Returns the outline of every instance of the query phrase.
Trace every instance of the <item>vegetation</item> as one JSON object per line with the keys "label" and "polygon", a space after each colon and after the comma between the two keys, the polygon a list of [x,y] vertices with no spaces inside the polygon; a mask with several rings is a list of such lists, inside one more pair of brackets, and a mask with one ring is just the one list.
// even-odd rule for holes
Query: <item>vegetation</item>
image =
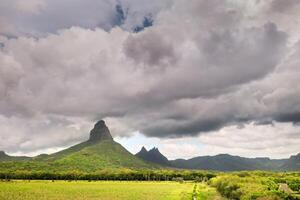
{"label": "vegetation", "polygon": [[41,155],[33,158],[25,157],[11,157],[0,151],[0,200],[14,200],[73,199],[77,200],[102,199],[171,199],[218,200],[222,199],[243,200],[300,200],[300,172],[287,172],[243,171],[230,173],[195,170],[181,170],[170,167],[197,168],[212,169],[224,171],[238,170],[271,169],[298,169],[300,154],[289,159],[275,160],[264,158],[247,159],[235,156],[223,155],[200,157],[188,160],[177,160],[170,163],[156,148],[149,151],[143,149],[136,157],[130,153],[118,143],[114,142],[104,121],[99,121],[91,132],[90,139],[67,149],[50,155]]}
{"label": "vegetation", "polygon": [[8,161],[0,162],[0,171],[5,171],[3,170],[9,169],[12,171],[22,170],[20,171],[42,171],[46,168],[49,173],[59,172],[74,171],[78,171],[87,173],[91,173],[97,170],[106,169],[131,168],[138,169],[145,169],[143,168],[152,169],[159,168],[158,165],[148,163],[138,158],[130,153],[123,147],[119,144],[111,140],[106,140],[95,143],[84,142],[67,149],[54,154],[48,155],[42,155],[26,161]]}
{"label": "vegetation", "polygon": [[[267,172],[258,171],[254,172],[247,172],[225,173],[219,174],[218,176],[209,180],[209,184],[214,187],[219,191],[221,195],[230,199],[242,200],[263,199],[291,199],[300,199],[297,193],[298,192],[300,177],[300,173],[281,173]],[[287,183],[287,187],[290,187],[294,189],[294,192],[289,193],[283,190],[279,186],[283,183]]]}
{"label": "vegetation", "polygon": [[0,200],[65,200],[69,199],[76,200],[121,200],[137,200],[141,199],[146,200],[190,200],[192,197],[193,183],[163,182],[139,182],[99,181],[95,182],[79,181],[74,181],[70,182],[64,181],[20,181],[13,181],[9,182],[0,182]]}
{"label": "vegetation", "polygon": [[7,180],[11,179],[44,180],[127,180],[150,181],[163,181],[176,180],[174,181],[183,180],[208,180],[216,175],[213,173],[201,171],[175,170],[143,170],[121,169],[106,169],[102,170],[99,170],[92,173],[86,173],[78,171],[69,171],[58,173],[59,172],[37,171],[10,171],[0,171],[0,179]]}
{"label": "vegetation", "polygon": [[[32,172],[28,171],[0,172],[0,199],[20,199],[17,195],[26,196],[22,199],[65,199],[70,194],[69,199],[92,199],[97,197],[97,199],[119,199],[115,195],[121,199],[187,199],[208,200],[224,199],[243,200],[300,200],[300,172],[291,172],[287,173],[279,172],[249,171],[226,173],[203,171],[181,170],[173,170],[169,169],[153,170],[141,169],[143,170],[123,169],[98,170],[92,173],[88,173],[77,171],[73,171],[58,173],[53,173],[45,171],[39,171]],[[29,179],[26,181],[19,181],[14,179]],[[44,198],[38,195],[45,194]],[[113,181],[107,181],[103,182],[103,180],[115,180]],[[123,191],[128,185],[128,190]],[[80,191],[80,195],[74,191]],[[76,194],[80,196],[72,198]],[[109,191],[114,193],[109,195]],[[66,190],[62,190],[65,186]],[[38,179],[43,181],[36,181]]]}
{"label": "vegetation", "polygon": [[226,198],[222,198],[220,194],[219,194],[215,188],[211,187],[204,183],[198,183],[200,184],[196,184],[194,190],[196,199],[199,200],[222,200]]}

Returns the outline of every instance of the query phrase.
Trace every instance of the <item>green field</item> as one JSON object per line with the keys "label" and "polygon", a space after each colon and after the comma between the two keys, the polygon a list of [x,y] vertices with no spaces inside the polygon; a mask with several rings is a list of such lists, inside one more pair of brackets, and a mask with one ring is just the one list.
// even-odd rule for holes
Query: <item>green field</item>
{"label": "green field", "polygon": [[124,182],[116,181],[94,181],[90,182],[86,181],[74,181],[70,182],[66,181],[54,181],[56,182],[48,181],[12,181],[8,182],[0,182],[0,199],[3,200],[64,200],[68,199],[77,200],[131,200],[137,199],[150,200],[179,200],[192,199],[193,188],[195,184],[191,182],[182,183],[174,182],[146,182],[122,181]]}
{"label": "green field", "polygon": [[[103,181],[49,180],[24,180],[2,179],[0,182],[0,200],[64,200],[68,199],[77,200],[112,200],[116,199],[129,200],[139,199],[146,200],[220,200],[228,199],[243,200],[300,200],[300,172],[291,172],[287,173],[281,172],[245,171],[243,172],[225,173],[221,172],[215,174],[217,175],[209,179],[199,177],[192,180],[185,181],[183,177],[172,178],[173,181]],[[177,173],[177,176],[185,174],[183,173]],[[124,174],[124,176],[132,177],[128,174]]]}

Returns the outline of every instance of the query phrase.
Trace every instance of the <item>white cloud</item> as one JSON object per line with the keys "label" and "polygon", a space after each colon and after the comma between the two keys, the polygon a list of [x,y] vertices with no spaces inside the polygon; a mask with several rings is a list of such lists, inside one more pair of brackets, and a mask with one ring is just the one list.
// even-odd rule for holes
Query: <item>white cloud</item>
{"label": "white cloud", "polygon": [[239,128],[235,126],[226,127],[217,132],[212,133],[199,136],[199,142],[203,143],[203,148],[201,148],[201,155],[214,155],[222,153],[227,153],[235,155],[239,155],[249,157],[265,157],[267,156],[273,158],[287,158],[291,155],[300,152],[299,142],[300,142],[300,126],[295,126],[291,123],[275,123],[272,125],[256,125],[253,123],[249,124],[246,124],[243,128]]}
{"label": "white cloud", "polygon": [[[287,7],[279,12],[271,6],[273,1],[256,4],[243,1],[225,1],[221,0],[203,1],[193,0],[188,4],[182,0],[164,2],[140,3],[136,1],[127,1],[122,3],[122,9],[127,18],[123,23],[116,23],[116,1],[76,1],[68,13],[65,12],[67,4],[60,1],[33,1],[24,7],[20,4],[23,11],[32,12],[19,21],[14,7],[8,2],[1,4],[0,10],[7,10],[0,15],[0,24],[4,24],[1,34],[20,36],[15,38],[4,36],[0,36],[0,111],[3,129],[0,135],[12,144],[0,141],[0,148],[12,152],[32,152],[45,148],[53,148],[71,144],[88,136],[88,125],[101,118],[106,118],[114,136],[129,136],[135,131],[139,131],[148,136],[163,138],[176,138],[200,135],[204,133],[208,136],[222,135],[225,127],[233,125],[246,125],[252,121],[263,123],[268,121],[291,122],[300,122],[300,109],[298,79],[300,72],[299,67],[299,56],[298,29],[285,22],[289,19],[295,19],[299,14],[291,11],[293,7]],[[142,22],[144,15],[153,13],[154,25],[137,34],[128,31]],[[285,155],[299,150],[288,146],[289,140],[283,140],[287,145],[278,147],[278,155]],[[183,156],[196,153],[198,148],[188,142],[183,145],[187,151]],[[162,148],[166,152],[175,151],[176,145],[167,142]],[[247,155],[247,149],[238,146],[232,151]],[[288,126],[281,130],[279,125],[274,127],[283,138]],[[216,144],[206,148],[212,148],[221,150],[225,147]],[[53,115],[56,120],[68,122],[58,125],[53,120]],[[50,16],[48,24],[43,21]],[[255,124],[247,129],[256,129]],[[52,123],[45,126],[47,119]],[[51,139],[43,139],[51,134]],[[16,123],[21,124],[20,128],[16,127]],[[263,11],[269,11],[268,17]],[[11,22],[8,16],[14,16]],[[270,128],[267,124],[261,127]],[[224,137],[221,142],[226,143]],[[121,26],[112,28],[117,24]]]}

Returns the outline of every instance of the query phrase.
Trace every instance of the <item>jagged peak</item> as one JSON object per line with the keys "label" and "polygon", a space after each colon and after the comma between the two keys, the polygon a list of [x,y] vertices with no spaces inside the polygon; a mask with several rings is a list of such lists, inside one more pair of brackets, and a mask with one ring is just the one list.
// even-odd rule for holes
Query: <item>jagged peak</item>
{"label": "jagged peak", "polygon": [[149,149],[149,152],[159,152],[158,148],[157,147],[153,147],[150,151]]}
{"label": "jagged peak", "polygon": [[146,148],[143,146],[140,151],[143,152],[148,152]]}
{"label": "jagged peak", "polygon": [[113,139],[107,126],[106,125],[104,120],[99,120],[94,126],[94,127],[90,132],[90,137],[88,141],[92,142],[96,142],[104,140],[113,140]]}

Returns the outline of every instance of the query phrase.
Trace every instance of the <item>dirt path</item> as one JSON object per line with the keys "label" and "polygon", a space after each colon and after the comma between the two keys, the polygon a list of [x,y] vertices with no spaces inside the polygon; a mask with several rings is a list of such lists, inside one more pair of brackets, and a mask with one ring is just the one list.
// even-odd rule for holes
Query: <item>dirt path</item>
{"label": "dirt path", "polygon": [[193,200],[197,200],[197,184],[194,185],[193,194]]}
{"label": "dirt path", "polygon": [[280,190],[288,194],[290,194],[294,193],[294,191],[290,189],[288,185],[285,183],[280,183],[279,186],[279,190]]}

